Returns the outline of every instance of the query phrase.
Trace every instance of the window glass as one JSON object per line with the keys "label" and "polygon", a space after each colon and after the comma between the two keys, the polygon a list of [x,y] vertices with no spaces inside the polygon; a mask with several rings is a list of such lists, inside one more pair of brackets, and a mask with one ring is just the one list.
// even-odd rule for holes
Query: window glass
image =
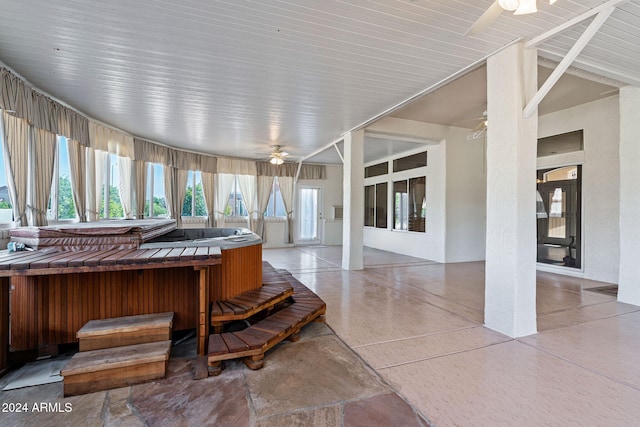
{"label": "window glass", "polygon": [[47,215],[47,220],[72,220],[77,217],[75,207],[75,203],[73,197],[70,176],[70,162],[69,158],[67,138],[63,136],[57,136],[56,145],[56,152],[52,182],[48,204]]}
{"label": "window glass", "polygon": [[540,157],[564,153],[574,152],[583,150],[583,130],[576,131],[539,139],[537,145],[537,156]]}
{"label": "window glass", "polygon": [[229,201],[227,206],[225,210],[225,216],[247,216],[247,212],[242,196],[239,185],[237,175],[234,179],[232,189],[229,197]]}
{"label": "window glass", "polygon": [[366,167],[365,168],[365,178],[373,177],[388,174],[388,162],[383,162],[385,163],[382,163]]}
{"label": "window glass", "polygon": [[167,217],[167,211],[164,183],[164,169],[162,165],[158,164],[150,164],[148,169],[147,188],[145,204],[145,211],[149,217]]}
{"label": "window glass", "polygon": [[388,184],[385,182],[376,184],[376,228],[387,228],[387,190]]}
{"label": "window glass", "polygon": [[[103,206],[101,210],[103,212],[103,217],[114,219],[115,218],[124,218],[124,212],[121,201],[119,189],[120,177],[119,168],[119,156],[110,153],[107,159],[107,167],[105,170],[106,179],[105,180],[105,191],[102,203]],[[108,209],[104,209],[105,203],[108,203]]]}
{"label": "window glass", "polygon": [[269,198],[267,209],[264,215],[266,217],[286,217],[286,211],[283,200],[278,180],[278,177],[274,177],[272,188]]}
{"label": "window glass", "polygon": [[427,152],[424,152],[412,155],[393,160],[393,171],[396,172],[408,170],[417,168],[427,166]]}
{"label": "window glass", "polygon": [[[3,146],[0,150],[0,223],[8,223],[13,221],[12,207],[9,195],[7,172],[5,168],[4,157],[4,149]],[[3,140],[2,129],[0,129],[0,146]]]}
{"label": "window glass", "polygon": [[407,213],[408,207],[407,180],[393,182],[394,192],[394,230],[407,230],[408,217]]}
{"label": "window glass", "polygon": [[369,186],[365,186],[365,214],[364,225],[372,227],[375,226],[375,188],[374,184]]}
{"label": "window glass", "polygon": [[419,177],[410,179],[409,180],[408,215],[408,230],[410,231],[425,232],[426,203],[426,196],[425,187],[426,177]]}
{"label": "window glass", "polygon": [[[187,187],[182,210],[182,216],[206,216],[206,208],[202,183],[201,175],[200,171],[188,171]],[[195,205],[192,203],[195,197]]]}

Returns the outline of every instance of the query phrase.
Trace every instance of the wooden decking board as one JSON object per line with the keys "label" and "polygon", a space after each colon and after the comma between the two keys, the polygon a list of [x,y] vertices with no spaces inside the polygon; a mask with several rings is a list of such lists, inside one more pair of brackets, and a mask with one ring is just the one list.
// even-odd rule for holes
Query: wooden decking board
{"label": "wooden decking board", "polygon": [[199,260],[205,260],[209,258],[209,252],[208,247],[197,247],[194,255],[194,259]]}
{"label": "wooden decking board", "polygon": [[260,347],[266,346],[273,338],[277,336],[277,334],[265,331],[254,329],[250,327],[242,331],[234,332],[235,335],[244,340],[249,336],[253,337],[258,340],[260,340]]}
{"label": "wooden decking board", "polygon": [[62,370],[61,375],[63,376],[94,372],[122,367],[127,367],[142,363],[167,360],[171,346],[171,341],[163,341],[122,347],[105,349],[76,353]]}
{"label": "wooden decking board", "polygon": [[156,248],[152,249],[138,250],[140,251],[134,255],[136,256],[131,258],[133,264],[142,264],[150,262],[151,259],[152,261],[152,256],[154,255],[162,249]]}
{"label": "wooden decking board", "polygon": [[100,265],[100,261],[104,258],[123,251],[120,249],[113,249],[103,252],[98,252],[98,253],[91,251],[93,254],[93,256],[86,258],[81,264],[73,262],[74,261],[70,262],[70,266],[78,267],[83,266],[91,267]]}
{"label": "wooden decking board", "polygon": [[218,302],[221,308],[226,309],[226,311],[231,311],[234,315],[243,313],[243,310],[233,305],[228,304],[224,301],[220,301]]}
{"label": "wooden decking board", "polygon": [[256,349],[261,349],[265,344],[265,340],[260,337],[256,337],[255,335],[246,333],[245,331],[240,331],[231,333],[236,337],[243,341],[249,348]]}
{"label": "wooden decking board", "polygon": [[209,356],[217,356],[229,353],[229,350],[225,342],[222,338],[220,334],[212,334],[209,336],[208,353]]}
{"label": "wooden decking board", "polygon": [[163,248],[159,250],[154,254],[149,257],[150,261],[161,261],[165,259],[167,255],[171,252],[172,248]]}
{"label": "wooden decking board", "polygon": [[173,248],[166,257],[164,261],[179,261],[184,248]]}
{"label": "wooden decking board", "polygon": [[174,312],[167,312],[161,313],[121,317],[117,318],[94,320],[87,322],[76,334],[78,338],[85,337],[143,330],[147,329],[166,328],[172,328]]}
{"label": "wooden decking board", "polygon": [[222,302],[233,310],[235,314],[242,314],[247,312],[250,307],[250,306],[246,305],[239,301],[226,300]]}
{"label": "wooden decking board", "polygon": [[121,250],[111,255],[101,259],[99,265],[117,265],[119,259],[125,257],[131,253],[136,251],[136,249],[127,249],[125,250]]}
{"label": "wooden decking board", "polygon": [[95,256],[95,252],[91,251],[74,251],[76,252],[69,253],[70,257],[66,265],[68,267],[78,267],[84,265],[84,261]]}
{"label": "wooden decking board", "polygon": [[222,310],[218,304],[218,303],[214,301],[211,305],[211,315],[212,317],[217,316],[221,316],[223,312],[222,311]]}
{"label": "wooden decking board", "polygon": [[4,269],[19,270],[24,269],[28,269],[31,263],[52,256],[56,252],[48,252],[44,253],[36,252],[16,252],[11,254],[13,256],[4,260],[0,261],[0,268]]}
{"label": "wooden decking board", "polygon": [[183,251],[180,256],[180,260],[184,261],[185,260],[190,260],[195,259],[196,247],[185,247]]}
{"label": "wooden decking board", "polygon": [[224,341],[230,353],[242,352],[254,348],[258,347],[248,345],[247,343],[237,337],[232,333],[224,333],[220,335]]}

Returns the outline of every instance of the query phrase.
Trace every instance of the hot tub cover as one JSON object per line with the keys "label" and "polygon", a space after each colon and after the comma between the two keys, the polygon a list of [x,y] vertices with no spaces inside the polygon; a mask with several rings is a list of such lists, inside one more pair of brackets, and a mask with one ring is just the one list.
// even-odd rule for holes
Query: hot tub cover
{"label": "hot tub cover", "polygon": [[52,248],[67,250],[74,250],[93,249],[97,250],[116,249],[136,249],[144,242],[169,232],[176,228],[176,221],[172,219],[144,219],[140,220],[111,220],[95,222],[64,224],[40,227],[22,227],[10,230],[11,241],[20,242],[33,249]]}

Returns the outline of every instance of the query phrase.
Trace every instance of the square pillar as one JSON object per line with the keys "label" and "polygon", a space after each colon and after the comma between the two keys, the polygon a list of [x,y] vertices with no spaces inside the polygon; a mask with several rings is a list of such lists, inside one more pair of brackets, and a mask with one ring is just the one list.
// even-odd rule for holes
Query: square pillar
{"label": "square pillar", "polygon": [[512,45],[487,60],[487,103],[488,121],[487,144],[487,218],[486,241],[485,304],[485,326],[512,337],[526,336],[537,332],[536,320],[536,179],[537,135],[538,119],[536,110],[530,119],[523,119],[523,110],[527,102],[537,92],[537,49],[524,49],[523,42]]}
{"label": "square pillar", "polygon": [[640,264],[637,259],[640,252],[640,228],[637,224],[640,217],[640,192],[637,187],[640,182],[640,145],[637,140],[640,133],[640,88],[633,86],[620,87],[620,144],[619,148],[620,168],[620,206],[619,229],[620,248],[618,301],[640,306]]}
{"label": "square pillar", "polygon": [[364,129],[346,134],[344,140],[343,194],[343,239],[342,268],[348,270],[363,270],[363,241],[364,219]]}

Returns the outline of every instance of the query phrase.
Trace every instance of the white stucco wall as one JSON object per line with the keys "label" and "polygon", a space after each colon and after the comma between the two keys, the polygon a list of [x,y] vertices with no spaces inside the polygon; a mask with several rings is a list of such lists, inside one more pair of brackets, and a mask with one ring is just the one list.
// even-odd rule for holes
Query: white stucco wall
{"label": "white stucco wall", "polygon": [[445,262],[445,227],[446,223],[445,216],[446,207],[445,203],[446,195],[445,181],[446,169],[446,152],[445,145],[442,141],[440,144],[426,146],[418,151],[427,150],[428,164],[426,168],[426,224],[424,233],[418,232],[394,231],[392,221],[393,206],[392,201],[392,183],[395,177],[391,175],[389,179],[388,207],[390,215],[389,216],[388,229],[382,229],[365,226],[363,239],[365,246],[407,255],[419,258],[441,262]]}
{"label": "white stucco wall", "polygon": [[462,262],[484,260],[485,256],[486,226],[486,181],[485,158],[485,137],[469,141],[466,137],[470,134],[468,129],[456,128],[447,128],[445,142],[446,154],[446,262]]}
{"label": "white stucco wall", "polygon": [[539,138],[584,129],[584,157],[582,186],[583,210],[583,266],[585,278],[613,283],[617,283],[619,270],[619,114],[618,95],[539,117]]}

